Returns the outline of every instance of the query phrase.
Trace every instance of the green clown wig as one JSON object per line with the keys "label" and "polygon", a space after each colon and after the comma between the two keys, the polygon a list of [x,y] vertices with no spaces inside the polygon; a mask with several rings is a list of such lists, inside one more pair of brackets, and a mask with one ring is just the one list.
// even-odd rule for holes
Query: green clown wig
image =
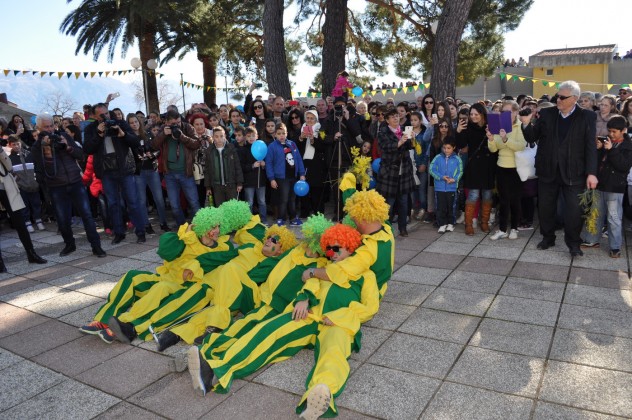
{"label": "green clown wig", "polygon": [[222,209],[213,207],[206,207],[199,209],[192,220],[193,230],[198,237],[198,238],[203,236],[208,232],[217,226],[220,226],[220,235],[224,235],[231,231],[227,229],[226,225],[223,221],[224,215]]}
{"label": "green clown wig", "polygon": [[326,229],[334,225],[334,223],[326,218],[322,213],[318,213],[306,219],[301,228],[304,237],[303,240],[308,248],[314,253],[323,254],[320,246],[320,238]]}
{"label": "green clown wig", "polygon": [[242,228],[251,220],[252,216],[248,203],[244,201],[240,201],[235,199],[231,199],[221,204],[219,207],[223,212],[223,225],[226,226],[227,232],[232,232]]}

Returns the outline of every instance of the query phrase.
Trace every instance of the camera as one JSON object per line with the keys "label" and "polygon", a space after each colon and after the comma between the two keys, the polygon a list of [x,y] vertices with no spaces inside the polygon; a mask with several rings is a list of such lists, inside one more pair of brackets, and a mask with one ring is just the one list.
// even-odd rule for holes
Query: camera
{"label": "camera", "polygon": [[170,128],[172,133],[172,137],[177,138],[179,138],[182,133],[179,126],[177,124],[173,124],[168,127]]}
{"label": "camera", "polygon": [[104,123],[106,127],[105,137],[106,136],[114,137],[118,136],[119,132],[119,128],[117,124],[116,120],[108,119],[106,114],[101,114],[100,116]]}
{"label": "camera", "polygon": [[334,108],[334,115],[339,118],[343,117],[343,106],[341,105],[335,105]]}
{"label": "camera", "polygon": [[609,139],[608,138],[607,136],[598,136],[597,139],[601,142],[603,143],[604,142]]}
{"label": "camera", "polygon": [[256,88],[262,88],[263,84],[261,83],[257,83],[255,84]]}
{"label": "camera", "polygon": [[532,111],[533,110],[529,107],[525,107],[525,108],[520,109],[518,113],[520,117],[521,116],[527,116],[531,115]]}
{"label": "camera", "polygon": [[48,136],[50,143],[51,147],[58,151],[64,150],[68,147],[67,146],[63,141],[62,143],[62,137],[59,135],[55,133],[51,133],[44,131],[40,132],[37,139],[41,141],[43,138]]}

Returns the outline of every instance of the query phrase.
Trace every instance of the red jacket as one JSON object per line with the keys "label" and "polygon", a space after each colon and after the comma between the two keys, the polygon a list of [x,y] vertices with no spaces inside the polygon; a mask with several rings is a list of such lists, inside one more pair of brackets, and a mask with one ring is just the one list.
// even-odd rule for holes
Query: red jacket
{"label": "red jacket", "polygon": [[89,186],[89,190],[92,196],[96,198],[99,194],[103,194],[103,189],[101,180],[96,177],[94,170],[93,161],[94,157],[93,155],[89,155],[86,163],[86,167],[82,177],[84,185]]}

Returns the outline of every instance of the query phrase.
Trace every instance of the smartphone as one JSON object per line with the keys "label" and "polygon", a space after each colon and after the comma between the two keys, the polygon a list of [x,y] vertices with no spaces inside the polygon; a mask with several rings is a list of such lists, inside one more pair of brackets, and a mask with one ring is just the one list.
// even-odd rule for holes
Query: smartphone
{"label": "smartphone", "polygon": [[252,117],[251,119],[251,123],[254,124],[256,124],[256,117]]}
{"label": "smartphone", "polygon": [[432,117],[433,119],[437,119],[438,117],[436,113],[431,115],[433,116]]}
{"label": "smartphone", "polygon": [[119,92],[115,92],[111,94],[112,99],[120,97],[120,93]]}
{"label": "smartphone", "polygon": [[405,134],[410,137],[411,136],[412,136],[413,131],[413,127],[411,126],[406,126],[404,130],[404,134]]}

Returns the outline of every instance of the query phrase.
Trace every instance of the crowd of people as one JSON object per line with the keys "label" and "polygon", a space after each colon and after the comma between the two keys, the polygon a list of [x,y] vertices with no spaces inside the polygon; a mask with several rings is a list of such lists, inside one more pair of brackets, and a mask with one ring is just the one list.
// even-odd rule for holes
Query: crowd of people
{"label": "crowd of people", "polygon": [[[112,96],[65,119],[41,113],[32,131],[18,114],[0,128],[5,143],[0,153],[0,200],[32,263],[47,263],[34,250],[29,233],[46,229],[43,221],[54,220],[65,244],[60,257],[76,251],[73,227],[82,224],[94,255],[104,257],[97,220],[116,245],[132,230],[139,244],[155,231],[149,214],[155,209],[161,233],[157,252],[164,262],[153,272],[132,270],[122,277],[92,320],[79,330],[99,337],[105,342],[155,339],[159,352],[181,341],[191,344],[187,362],[195,390],[228,392],[234,379],[246,377],[267,364],[283,361],[302,349],[316,347],[315,362],[296,412],[309,419],[336,415],[335,399],[342,392],[349,373],[348,356],[360,346],[360,326],[377,313],[394,265],[394,223],[401,237],[408,236],[407,225],[414,219],[435,225],[439,233],[448,234],[461,222],[469,236],[479,229],[493,241],[519,238],[519,231],[532,229],[537,208],[542,239],[536,247],[544,251],[555,244],[556,230],[563,229],[565,243],[572,257],[583,256],[582,247],[599,247],[601,235],[607,236],[610,258],[621,257],[624,212],[632,195],[632,142],[627,132],[632,122],[632,88],[620,88],[618,96],[583,92],[575,81],[562,82],[556,95],[535,99],[525,95],[469,104],[450,97],[439,100],[428,94],[418,96],[415,102],[374,101],[368,95],[357,101],[348,96],[349,82],[342,73],[333,96],[318,100],[314,106],[273,95],[252,97],[253,86],[243,106],[195,104],[182,114],[173,104],[165,113],[128,113],[110,106]],[[580,194],[596,189],[589,218],[584,219]],[[299,180],[308,183],[308,191],[294,192]],[[303,239],[298,243],[293,229],[301,229]],[[358,175],[358,159],[368,162]]]}

